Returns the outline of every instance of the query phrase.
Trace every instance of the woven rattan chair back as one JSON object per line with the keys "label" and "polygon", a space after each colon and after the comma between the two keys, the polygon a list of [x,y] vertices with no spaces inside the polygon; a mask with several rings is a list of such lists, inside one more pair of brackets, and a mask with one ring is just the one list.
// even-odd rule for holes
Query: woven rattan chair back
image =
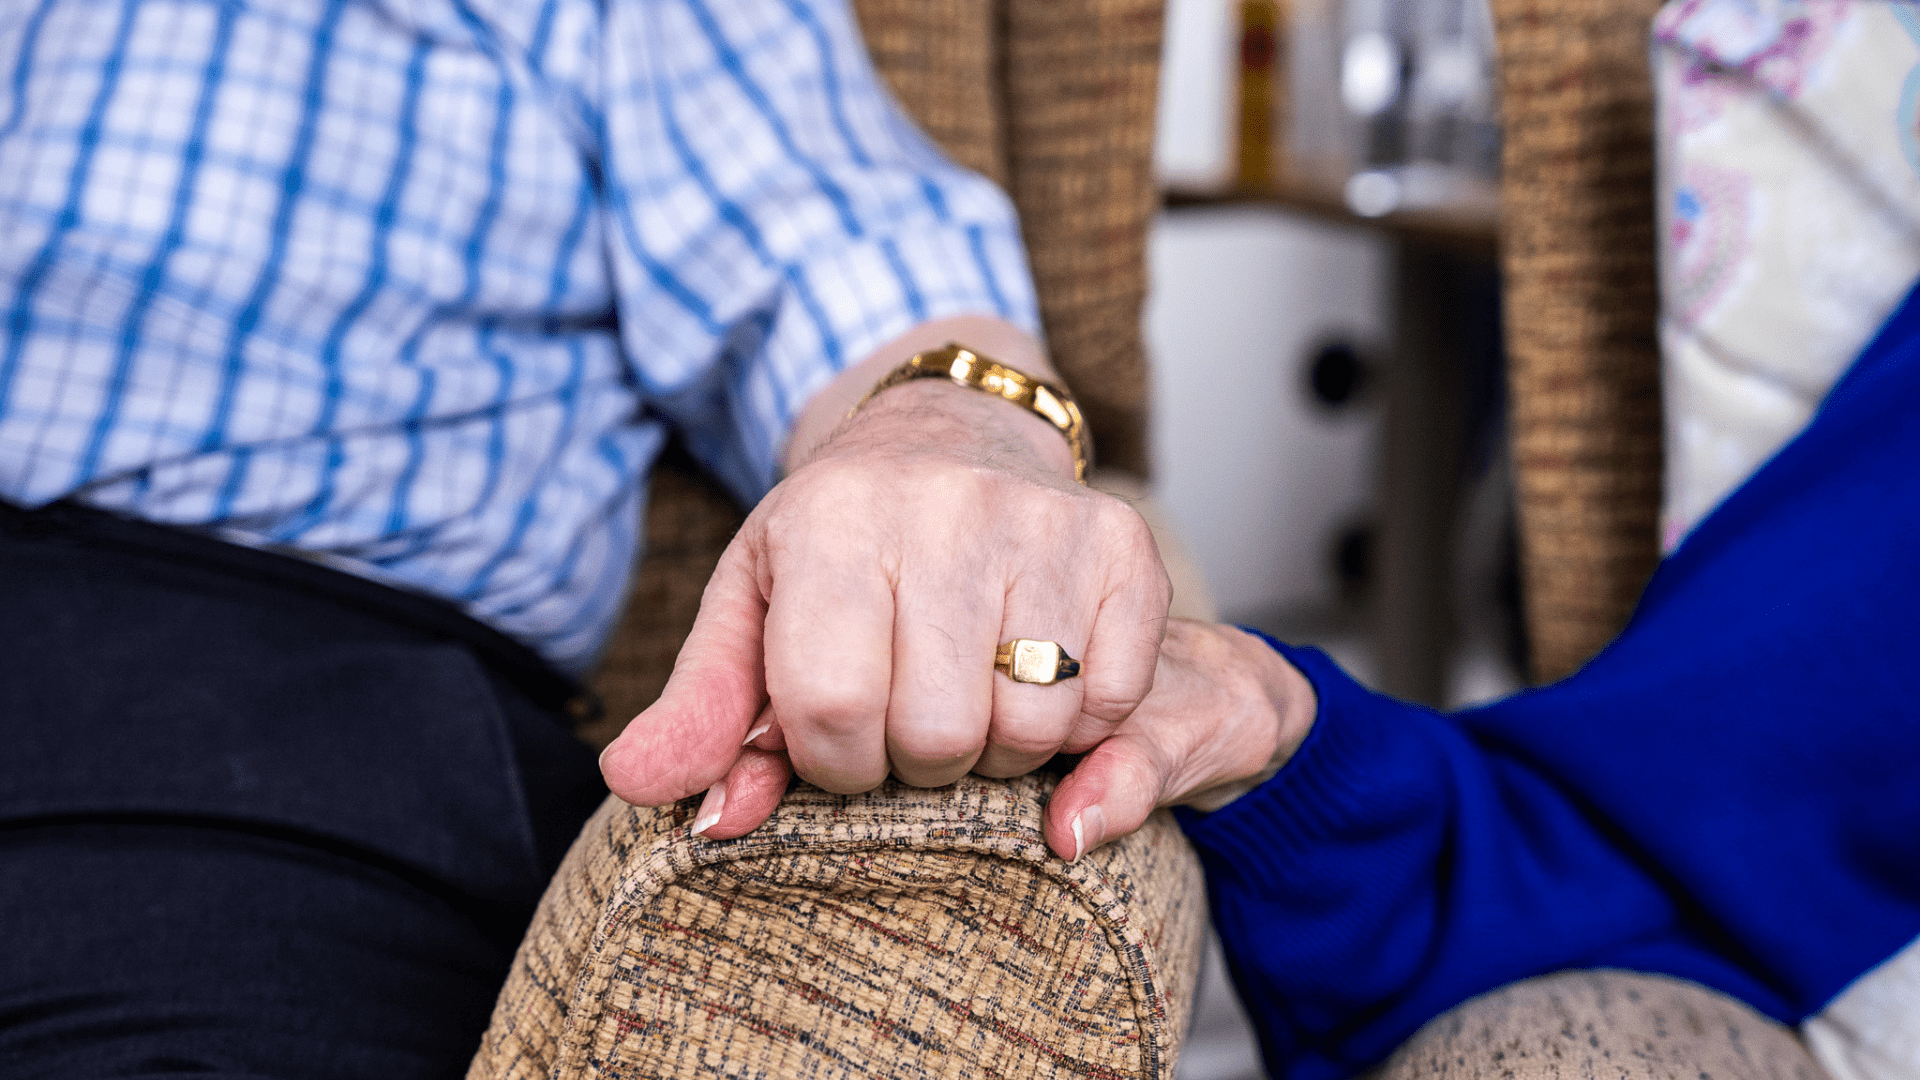
{"label": "woven rattan chair back", "polygon": [[1619,631],[1658,560],[1661,454],[1652,87],[1649,74],[1649,31],[1658,0],[1494,0],[1503,105],[1504,153],[1502,254],[1513,448],[1527,626],[1535,679],[1548,682],[1573,671]]}

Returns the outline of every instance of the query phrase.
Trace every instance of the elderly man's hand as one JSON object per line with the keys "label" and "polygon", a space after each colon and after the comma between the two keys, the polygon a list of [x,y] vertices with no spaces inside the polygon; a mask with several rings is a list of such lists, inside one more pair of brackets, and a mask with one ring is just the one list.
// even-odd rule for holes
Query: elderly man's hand
{"label": "elderly man's hand", "polygon": [[[920,787],[948,784],[967,772],[1009,777],[1032,770],[1059,752],[1082,752],[1116,731],[1151,688],[1169,600],[1168,580],[1146,524],[1124,503],[1074,483],[1071,452],[1058,430],[1017,406],[939,379],[908,383],[874,397],[850,422],[838,424],[851,402],[909,354],[954,338],[1034,375],[1050,375],[1038,346],[1005,323],[957,318],[925,326],[846,373],[811,403],[795,433],[791,474],[755,509],[722,558],[665,692],[609,748],[602,763],[611,790],[631,803],[656,806],[708,790],[698,825],[713,837],[742,835],[767,818],[784,788],[787,759],[802,778],[833,792],[875,788],[889,773]],[[1016,684],[993,669],[998,645],[1022,637],[1056,641],[1083,664],[1081,676],[1050,685]]]}

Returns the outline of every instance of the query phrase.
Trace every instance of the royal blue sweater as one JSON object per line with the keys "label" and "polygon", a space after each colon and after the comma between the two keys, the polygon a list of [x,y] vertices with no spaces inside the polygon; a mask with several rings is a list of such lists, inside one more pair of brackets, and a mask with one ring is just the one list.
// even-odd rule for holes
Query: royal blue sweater
{"label": "royal blue sweater", "polygon": [[1214,814],[1181,813],[1201,856],[1233,977],[1257,1029],[1269,1072],[1295,1080],[1347,1077],[1381,1060],[1427,1020],[1470,997],[1518,979],[1565,969],[1611,967],[1674,975],[1721,990],[1784,1022],[1799,1022],[1920,934],[1920,290],[1915,290],[1836,387],[1809,426],[1703,522],[1660,567],[1621,637],[1571,678],[1488,706],[1447,716],[1366,691],[1316,650],[1278,646],[1315,686],[1318,718],[1300,750],[1273,780]]}

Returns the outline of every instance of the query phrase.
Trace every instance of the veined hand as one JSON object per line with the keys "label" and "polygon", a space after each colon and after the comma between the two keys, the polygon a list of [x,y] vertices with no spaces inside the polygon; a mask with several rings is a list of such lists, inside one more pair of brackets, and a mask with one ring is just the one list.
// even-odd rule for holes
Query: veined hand
{"label": "veined hand", "polygon": [[[1072,455],[1059,431],[1016,405],[937,379],[890,388],[843,422],[850,403],[909,355],[952,338],[1038,377],[1052,377],[1037,342],[997,319],[963,318],[927,324],[850,370],[810,403],[795,432],[790,475],[752,512],[707,586],[698,618],[660,699],[637,717],[603,755],[602,767],[613,793],[638,805],[660,805],[707,791],[695,828],[717,839],[746,834],[768,817],[784,791],[790,769],[816,786],[842,794],[870,790],[890,775],[917,786],[944,786],[970,771],[989,776],[1019,776],[1062,752],[1085,752],[1119,730],[1152,688],[1171,591],[1148,526],[1127,504],[1074,482]],[[1083,663],[1082,675],[1050,685],[1015,684],[992,666],[998,644],[1014,638],[1052,639]]]}

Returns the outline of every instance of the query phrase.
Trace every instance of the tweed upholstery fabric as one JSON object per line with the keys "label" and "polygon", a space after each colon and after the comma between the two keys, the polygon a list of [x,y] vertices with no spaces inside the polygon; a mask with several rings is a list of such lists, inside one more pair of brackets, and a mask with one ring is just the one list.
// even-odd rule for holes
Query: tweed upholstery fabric
{"label": "tweed upholstery fabric", "polygon": [[1789,1030],[1725,995],[1677,979],[1624,971],[1577,971],[1545,976],[1510,985],[1465,1003],[1431,1021],[1370,1076],[1370,1080],[1479,1080],[1486,1077],[1530,1080],[1825,1080],[1825,1073]]}
{"label": "tweed upholstery fabric", "polygon": [[[953,158],[1006,186],[1020,212],[1051,356],[1083,407],[1101,465],[1146,474],[1146,370],[1140,331],[1147,229],[1159,203],[1152,171],[1152,140],[1163,0],[853,0],[874,64],[910,114]],[[601,743],[659,694],[697,611],[700,592],[743,515],[719,486],[706,482],[684,456],[658,470],[651,496],[647,544],[630,604],[593,681],[612,726],[588,733]]]}
{"label": "tweed upholstery fabric", "polygon": [[609,800],[588,824],[551,885],[516,960],[468,1080],[609,1077],[921,1078],[926,1077],[1169,1077],[1190,1012],[1206,901],[1196,858],[1168,814],[1158,814],[1144,830],[1069,865],[1046,851],[1038,825],[1051,778],[1031,776],[1008,782],[970,778],[951,788],[928,791],[891,784],[869,795],[838,796],[799,786],[763,828],[734,841],[708,841],[688,834],[697,801],[652,811]]}
{"label": "tweed upholstery fabric", "polygon": [[1652,86],[1648,59],[1650,24],[1659,0],[1494,0],[1504,126],[1502,236],[1513,449],[1529,639],[1536,679],[1550,681],[1576,669],[1621,628],[1658,560],[1661,454]]}

